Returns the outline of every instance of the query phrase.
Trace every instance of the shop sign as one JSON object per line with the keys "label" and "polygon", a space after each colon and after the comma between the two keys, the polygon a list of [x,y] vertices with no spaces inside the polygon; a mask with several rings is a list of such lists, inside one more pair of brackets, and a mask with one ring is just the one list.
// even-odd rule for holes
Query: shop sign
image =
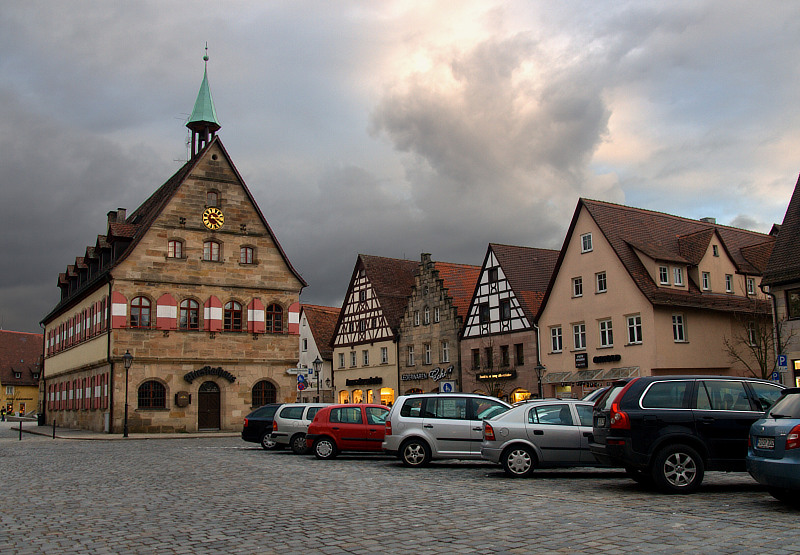
{"label": "shop sign", "polygon": [[406,374],[401,374],[401,381],[414,381],[430,379],[434,381],[440,381],[450,376],[454,370],[454,366],[452,365],[445,369],[437,367],[428,372],[422,372]]}
{"label": "shop sign", "polygon": [[575,353],[575,368],[588,368],[588,358],[586,353]]}
{"label": "shop sign", "polygon": [[231,383],[235,383],[236,377],[219,367],[213,368],[209,366],[204,367],[199,369],[185,374],[183,379],[189,383],[192,383],[194,379],[204,376],[217,376],[226,379]]}
{"label": "shop sign", "polygon": [[482,373],[477,375],[475,379],[483,381],[489,380],[508,379],[516,379],[517,375],[516,369],[507,371],[492,373]]}
{"label": "shop sign", "polygon": [[611,354],[613,355],[608,355],[596,356],[592,359],[594,363],[598,364],[612,362],[619,362],[621,359],[621,355],[617,354]]}
{"label": "shop sign", "polygon": [[346,386],[354,386],[377,385],[382,385],[382,377],[370,377],[368,378],[346,379]]}
{"label": "shop sign", "polygon": [[403,374],[401,376],[401,381],[412,381],[423,380],[428,378],[428,373],[422,372],[421,373]]}

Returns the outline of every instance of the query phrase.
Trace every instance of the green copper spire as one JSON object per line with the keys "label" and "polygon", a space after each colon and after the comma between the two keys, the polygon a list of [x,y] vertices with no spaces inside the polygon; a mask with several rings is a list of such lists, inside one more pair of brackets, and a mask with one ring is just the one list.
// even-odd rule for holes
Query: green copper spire
{"label": "green copper spire", "polygon": [[187,127],[194,123],[204,123],[209,124],[210,131],[216,131],[221,127],[217,119],[212,97],[208,83],[207,70],[207,62],[209,58],[207,54],[207,44],[206,46],[206,55],[203,57],[205,65],[204,70],[204,75],[196,101],[191,115],[187,123]]}

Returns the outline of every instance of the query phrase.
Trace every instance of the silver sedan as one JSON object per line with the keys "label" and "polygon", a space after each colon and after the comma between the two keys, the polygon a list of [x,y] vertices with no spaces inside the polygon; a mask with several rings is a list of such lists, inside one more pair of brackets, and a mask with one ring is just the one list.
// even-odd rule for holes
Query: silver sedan
{"label": "silver sedan", "polygon": [[593,403],[567,399],[545,399],[526,402],[483,423],[482,458],[502,465],[508,475],[514,477],[528,477],[536,467],[590,466],[599,465],[588,448],[592,433],[592,411]]}

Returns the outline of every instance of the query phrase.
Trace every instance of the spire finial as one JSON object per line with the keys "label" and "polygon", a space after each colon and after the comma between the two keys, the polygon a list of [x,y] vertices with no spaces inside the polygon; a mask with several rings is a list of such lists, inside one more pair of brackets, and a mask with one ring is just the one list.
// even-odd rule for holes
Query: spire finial
{"label": "spire finial", "polygon": [[208,52],[208,44],[206,40],[205,49],[205,54],[203,57],[204,62],[206,62],[206,65],[209,59]]}

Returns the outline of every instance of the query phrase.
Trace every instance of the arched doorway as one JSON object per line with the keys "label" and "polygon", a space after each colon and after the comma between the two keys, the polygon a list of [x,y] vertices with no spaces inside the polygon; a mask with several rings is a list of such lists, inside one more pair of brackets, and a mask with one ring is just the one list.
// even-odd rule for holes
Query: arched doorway
{"label": "arched doorway", "polygon": [[221,406],[220,399],[220,388],[215,382],[208,381],[201,384],[198,393],[198,429],[203,429],[207,430],[220,428],[220,410]]}

